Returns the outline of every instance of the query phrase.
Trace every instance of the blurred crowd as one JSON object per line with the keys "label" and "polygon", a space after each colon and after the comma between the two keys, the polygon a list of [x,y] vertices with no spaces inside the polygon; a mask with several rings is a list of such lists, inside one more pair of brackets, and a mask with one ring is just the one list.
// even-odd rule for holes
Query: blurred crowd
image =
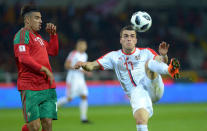
{"label": "blurred crowd", "polygon": [[[181,63],[181,69],[186,72],[187,76],[189,72],[194,76],[199,76],[199,79],[207,79],[207,37],[206,38],[207,30],[207,9],[201,8],[173,7],[154,7],[148,8],[127,4],[125,8],[118,12],[113,12],[111,9],[115,7],[117,3],[109,3],[96,6],[87,6],[79,8],[75,8],[72,4],[64,7],[48,8],[50,7],[40,7],[43,21],[42,31],[40,33],[46,40],[50,39],[44,30],[46,22],[52,22],[57,25],[60,47],[59,55],[51,58],[51,62],[54,72],[63,72],[65,71],[63,66],[65,59],[70,51],[74,49],[76,41],[80,38],[86,39],[88,43],[88,48],[87,52],[90,60],[95,60],[104,54],[113,50],[117,50],[121,47],[119,43],[119,33],[121,28],[126,25],[130,24],[130,17],[135,11],[142,10],[148,12],[152,18],[152,26],[150,30],[144,33],[138,33],[138,42],[137,47],[149,47],[157,51],[160,42],[165,41],[170,44],[169,55],[168,53],[169,58],[175,57],[179,59]],[[14,35],[23,25],[23,21],[19,14],[20,14],[21,3],[17,3],[13,6],[9,6],[2,2],[0,4],[0,36],[1,34],[0,43],[0,73],[7,72],[15,73],[17,70],[14,59],[13,48],[13,39]]]}

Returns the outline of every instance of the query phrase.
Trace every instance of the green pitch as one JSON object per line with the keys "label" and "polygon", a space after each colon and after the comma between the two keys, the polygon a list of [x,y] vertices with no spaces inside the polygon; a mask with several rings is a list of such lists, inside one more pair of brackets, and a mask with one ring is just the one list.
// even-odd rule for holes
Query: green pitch
{"label": "green pitch", "polygon": [[[59,120],[53,122],[53,130],[56,131],[136,131],[135,122],[132,115],[131,108],[128,106],[103,106],[101,107],[89,107],[89,118],[93,123],[88,125],[84,125],[80,123],[79,114],[79,108],[77,107],[64,108],[60,108],[58,113],[59,117]],[[154,106],[154,113],[153,117],[149,120],[149,131],[207,131],[207,104],[159,104]],[[20,131],[23,124],[24,123],[21,109],[0,109],[0,131]]]}

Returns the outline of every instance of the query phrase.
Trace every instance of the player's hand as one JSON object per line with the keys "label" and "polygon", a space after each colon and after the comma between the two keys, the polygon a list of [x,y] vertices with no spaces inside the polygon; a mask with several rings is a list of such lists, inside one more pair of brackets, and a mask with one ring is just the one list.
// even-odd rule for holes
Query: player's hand
{"label": "player's hand", "polygon": [[92,62],[83,62],[82,64],[82,68],[86,71],[88,72],[93,70],[93,68],[90,63]]}
{"label": "player's hand", "polygon": [[[89,71],[87,72],[94,70],[94,66],[94,62],[77,62],[75,66],[76,69],[79,69],[81,66],[84,71]],[[97,63],[97,64],[99,68],[99,65],[95,60],[96,63],[95,64]],[[97,69],[98,69],[98,68],[97,67]]]}
{"label": "player's hand", "polygon": [[160,43],[159,48],[159,52],[161,56],[163,56],[167,55],[168,51],[168,49],[170,45],[163,41],[163,42]]}
{"label": "player's hand", "polygon": [[79,69],[81,66],[82,68],[82,66],[84,62],[78,61],[73,68],[74,69]]}
{"label": "player's hand", "polygon": [[41,67],[40,71],[45,73],[46,75],[46,79],[49,80],[50,80],[50,84],[51,86],[54,80],[54,77],[52,73],[51,73],[49,69],[44,66],[42,66],[42,69]]}
{"label": "player's hand", "polygon": [[55,25],[51,23],[47,23],[46,25],[46,29],[45,27],[47,33],[49,33],[51,35],[55,35],[56,33],[56,26]]}

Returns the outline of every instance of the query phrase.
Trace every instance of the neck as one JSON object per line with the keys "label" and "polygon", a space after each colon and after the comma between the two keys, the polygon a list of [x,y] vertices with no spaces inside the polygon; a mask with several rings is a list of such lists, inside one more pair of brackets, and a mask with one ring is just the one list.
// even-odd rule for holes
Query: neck
{"label": "neck", "polygon": [[83,53],[85,51],[77,50],[76,48],[76,51],[80,52],[78,53]]}
{"label": "neck", "polygon": [[33,32],[37,32],[35,31],[30,27],[32,26],[26,25],[23,27]]}
{"label": "neck", "polygon": [[123,49],[124,53],[129,54],[133,53],[135,49],[135,48],[131,49]]}

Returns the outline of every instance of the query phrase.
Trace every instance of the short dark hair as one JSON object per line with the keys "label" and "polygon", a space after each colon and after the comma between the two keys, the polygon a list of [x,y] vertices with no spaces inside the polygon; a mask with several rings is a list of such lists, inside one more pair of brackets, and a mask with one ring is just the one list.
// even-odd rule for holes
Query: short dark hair
{"label": "short dark hair", "polygon": [[127,25],[123,27],[120,32],[120,37],[122,37],[122,34],[124,30],[134,30],[136,33],[136,31],[133,27],[132,25]]}
{"label": "short dark hair", "polygon": [[40,12],[38,8],[36,6],[32,5],[26,5],[22,7],[21,10],[21,14],[20,14],[23,18],[25,15],[26,14],[30,12]]}

